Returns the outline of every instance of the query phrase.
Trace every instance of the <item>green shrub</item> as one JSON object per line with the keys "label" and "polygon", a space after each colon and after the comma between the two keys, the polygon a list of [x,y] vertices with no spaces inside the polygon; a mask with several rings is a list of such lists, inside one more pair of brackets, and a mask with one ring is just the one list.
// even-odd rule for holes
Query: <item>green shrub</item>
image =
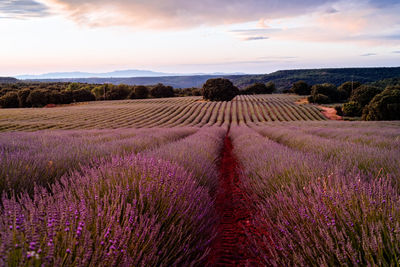
{"label": "green shrub", "polygon": [[68,91],[72,91],[77,90],[81,88],[81,84],[75,82],[68,84],[68,85],[66,89]]}
{"label": "green shrub", "polygon": [[44,89],[36,89],[31,91],[26,101],[27,101],[27,103],[33,107],[42,107],[48,104],[48,91]]}
{"label": "green shrub", "polygon": [[101,85],[99,86],[94,87],[91,91],[94,96],[95,96],[97,100],[104,99],[104,88],[105,90],[104,86]]}
{"label": "green shrub", "polygon": [[359,103],[354,101],[350,101],[350,102],[344,104],[343,107],[343,114],[346,116],[352,117],[361,116],[362,108]]}
{"label": "green shrub", "polygon": [[315,103],[323,104],[327,104],[332,102],[330,98],[327,96],[323,94],[315,94],[317,95],[313,95],[312,100]]}
{"label": "green shrub", "polygon": [[394,87],[390,87],[386,88],[383,92],[375,96],[371,101],[364,109],[362,118],[365,120],[400,120],[400,86],[396,86]]}
{"label": "green shrub", "polygon": [[64,101],[62,101],[62,96],[60,92],[56,91],[49,91],[48,94],[48,104],[60,104]]}
{"label": "green shrub", "polygon": [[256,83],[247,87],[246,89],[242,91],[242,93],[247,94],[270,94],[274,92],[276,90],[275,85],[274,83],[270,82],[268,84],[260,83]]}
{"label": "green shrub", "polygon": [[28,107],[30,106],[28,102],[27,103],[27,99],[31,91],[29,88],[25,88],[18,91],[19,107],[23,108],[24,107]]}
{"label": "green shrub", "polygon": [[93,101],[95,100],[95,96],[92,94],[90,90],[84,89],[80,89],[72,91],[72,98],[73,102],[82,102]]}
{"label": "green shrub", "polygon": [[111,100],[119,100],[126,99],[130,93],[130,89],[129,86],[123,84],[119,84],[121,85],[111,87],[111,89],[106,92],[106,99]]}
{"label": "green shrub", "polygon": [[166,86],[160,83],[150,89],[150,95],[153,97],[157,98],[174,97],[174,94],[173,87],[169,86]]}
{"label": "green shrub", "polygon": [[[140,85],[138,86],[136,86],[132,92],[133,92],[134,96],[134,98],[140,99],[144,99],[148,97],[149,91],[149,90],[146,86]],[[133,99],[131,95],[129,98],[132,99]]]}
{"label": "green shrub", "polygon": [[359,82],[348,81],[342,84],[338,87],[338,90],[341,96],[341,100],[342,98],[344,100],[349,98],[354,90],[361,86],[361,83]]}
{"label": "green shrub", "polygon": [[310,95],[311,93],[311,88],[306,82],[301,80],[302,81],[298,81],[293,84],[290,90],[293,93],[300,95]]}
{"label": "green shrub", "polygon": [[323,84],[317,84],[311,87],[311,94],[315,103],[331,103],[340,100],[340,96],[338,91],[335,85],[327,83]]}
{"label": "green shrub", "polygon": [[207,80],[202,89],[202,94],[204,99],[214,101],[228,101],[232,100],[235,96],[239,94],[239,89],[233,85],[231,81],[227,79],[219,78],[214,78],[216,79],[211,79]]}
{"label": "green shrub", "polygon": [[18,94],[15,92],[9,92],[7,93],[1,97],[0,98],[0,104],[2,108],[17,108],[19,107],[19,103]]}
{"label": "green shrub", "polygon": [[353,101],[359,103],[361,107],[363,107],[369,103],[375,95],[379,94],[381,91],[376,87],[368,85],[361,85],[361,86],[354,90],[351,95],[350,100],[351,101]]}

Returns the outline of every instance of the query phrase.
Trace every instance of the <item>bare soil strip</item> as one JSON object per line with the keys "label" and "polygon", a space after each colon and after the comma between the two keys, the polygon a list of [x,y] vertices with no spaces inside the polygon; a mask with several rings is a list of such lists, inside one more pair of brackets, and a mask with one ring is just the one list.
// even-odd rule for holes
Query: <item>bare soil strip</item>
{"label": "bare soil strip", "polygon": [[321,109],[324,116],[331,120],[343,120],[343,118],[341,116],[337,115],[337,110],[336,112],[335,108],[328,107],[322,106],[317,106]]}
{"label": "bare soil strip", "polygon": [[233,147],[230,139],[227,133],[225,138],[220,165],[220,176],[219,187],[216,199],[216,209],[221,219],[218,229],[218,234],[211,247],[211,252],[208,261],[208,266],[257,266],[259,265],[249,252],[249,247],[247,238],[244,228],[250,228],[250,223],[251,213],[246,204],[246,198],[244,193],[240,187],[240,183],[238,172],[238,163],[232,152]]}

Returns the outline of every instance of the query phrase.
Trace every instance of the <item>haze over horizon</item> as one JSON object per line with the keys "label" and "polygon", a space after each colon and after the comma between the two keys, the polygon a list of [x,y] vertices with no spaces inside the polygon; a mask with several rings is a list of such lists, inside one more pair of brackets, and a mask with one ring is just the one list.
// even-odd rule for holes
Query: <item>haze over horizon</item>
{"label": "haze over horizon", "polygon": [[334,0],[279,1],[275,0],[213,1],[150,0],[146,2],[135,0],[8,0],[0,2],[0,35],[6,37],[0,45],[0,76],[11,76],[57,72],[83,72],[98,73],[133,69],[169,73],[210,73],[219,72],[268,73],[282,69],[338,67],[383,67],[400,66],[400,0],[352,0],[348,1]]}

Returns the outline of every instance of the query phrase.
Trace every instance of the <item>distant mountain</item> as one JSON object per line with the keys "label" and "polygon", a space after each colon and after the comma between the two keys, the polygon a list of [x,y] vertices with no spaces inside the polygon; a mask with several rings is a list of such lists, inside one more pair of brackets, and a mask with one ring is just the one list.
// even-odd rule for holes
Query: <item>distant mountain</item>
{"label": "distant mountain", "polygon": [[242,73],[228,73],[230,74],[222,73],[217,73],[207,74],[203,73],[187,74],[167,73],[150,71],[148,70],[117,70],[117,71],[102,73],[77,72],[60,72],[48,73],[36,75],[23,75],[15,76],[15,78],[28,80],[47,79],[65,79],[88,78],[116,78],[139,77],[156,77],[175,76],[212,75],[229,75],[244,74]]}
{"label": "distant mountain", "polygon": [[115,84],[140,85],[153,85],[158,83],[162,83],[176,88],[201,87],[208,79],[212,78],[223,77],[220,75],[195,75],[191,76],[177,76],[155,77],[140,77],[118,78],[80,78],[50,79],[44,79],[26,80],[24,81],[45,82],[77,82],[81,83],[102,84],[108,83]]}
{"label": "distant mountain", "polygon": [[[167,75],[155,77],[120,77],[116,76],[112,77],[81,78],[35,79],[31,79],[32,81],[55,82],[72,82],[93,83],[102,84],[106,83],[136,85],[153,85],[159,83],[172,86],[175,88],[201,87],[208,79],[222,77],[230,79],[234,84],[240,88],[244,88],[249,85],[259,82],[263,83],[274,82],[279,92],[290,88],[294,82],[301,80],[305,81],[311,85],[322,83],[331,83],[338,86],[344,82],[353,80],[363,83],[369,83],[392,78],[400,78],[400,67],[379,67],[377,68],[345,68],[313,69],[283,70],[267,74],[247,75],[238,73],[238,75],[219,73],[214,73],[210,75],[175,75],[167,76]],[[121,71],[119,72],[111,72],[123,75],[128,75],[130,71]]]}
{"label": "distant mountain", "polygon": [[15,78],[11,77],[0,77],[0,83],[15,83],[19,81]]}
{"label": "distant mountain", "polygon": [[145,70],[117,70],[117,71],[102,73],[77,72],[60,72],[48,73],[37,75],[20,75],[15,77],[19,79],[58,79],[79,78],[110,78],[133,77],[151,77],[170,76],[175,74],[169,74],[160,72],[156,72]]}

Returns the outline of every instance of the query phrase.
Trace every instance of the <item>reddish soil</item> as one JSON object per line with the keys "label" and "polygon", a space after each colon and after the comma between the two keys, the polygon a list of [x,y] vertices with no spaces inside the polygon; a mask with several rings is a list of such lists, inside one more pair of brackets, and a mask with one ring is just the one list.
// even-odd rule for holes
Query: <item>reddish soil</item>
{"label": "reddish soil", "polygon": [[246,197],[240,186],[240,182],[238,172],[238,163],[232,152],[232,144],[230,139],[227,134],[224,141],[224,147],[222,151],[222,158],[220,164],[220,182],[216,200],[216,209],[221,219],[218,229],[218,233],[216,238],[211,246],[211,252],[209,257],[207,266],[256,266],[260,265],[251,255],[248,250],[249,247],[247,238],[244,228],[250,228],[251,213],[248,207]]}
{"label": "reddish soil", "polygon": [[337,115],[337,112],[335,108],[333,108],[322,106],[317,106],[321,109],[324,116],[331,120],[343,120],[343,118],[341,116]]}
{"label": "reddish soil", "polygon": [[299,99],[299,100],[294,103],[300,105],[306,104],[309,104],[309,102],[307,98],[301,98],[303,99]]}

